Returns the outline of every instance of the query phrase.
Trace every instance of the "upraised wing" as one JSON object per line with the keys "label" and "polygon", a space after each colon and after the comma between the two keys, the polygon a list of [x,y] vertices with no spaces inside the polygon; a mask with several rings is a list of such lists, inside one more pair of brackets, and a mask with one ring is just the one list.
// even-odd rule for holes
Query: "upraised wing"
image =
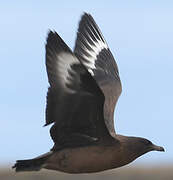
{"label": "upraised wing", "polygon": [[68,47],[57,33],[50,31],[48,35],[46,47],[46,63],[48,78],[50,85],[47,96],[46,119],[46,125],[55,122],[50,131],[51,136],[55,143],[60,145],[77,142],[79,145],[84,142],[84,138],[87,141],[91,141],[105,133],[109,134],[105,125],[103,118],[103,110],[104,96],[98,85],[90,74]]}
{"label": "upraised wing", "polygon": [[80,22],[79,25],[76,42],[75,46],[74,51],[75,54],[82,63],[85,66],[96,81],[104,94],[105,98],[104,107],[104,119],[110,134],[113,136],[115,135],[114,120],[114,109],[122,90],[119,74],[118,68],[113,56],[102,34],[91,15],[85,13],[82,17]]}

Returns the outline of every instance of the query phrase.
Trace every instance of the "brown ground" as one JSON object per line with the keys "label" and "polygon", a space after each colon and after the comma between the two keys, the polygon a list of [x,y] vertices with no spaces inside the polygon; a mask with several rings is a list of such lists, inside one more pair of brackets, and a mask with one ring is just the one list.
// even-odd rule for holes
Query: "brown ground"
{"label": "brown ground", "polygon": [[67,179],[74,180],[85,180],[89,179],[96,180],[173,180],[173,165],[168,165],[170,166],[156,167],[157,166],[151,167],[153,166],[147,167],[140,166],[138,167],[126,167],[113,170],[107,171],[100,173],[91,174],[75,175],[67,174],[54,171],[42,170],[39,172],[34,172],[16,173],[12,170],[9,168],[1,168],[0,171],[0,180],[69,180]]}

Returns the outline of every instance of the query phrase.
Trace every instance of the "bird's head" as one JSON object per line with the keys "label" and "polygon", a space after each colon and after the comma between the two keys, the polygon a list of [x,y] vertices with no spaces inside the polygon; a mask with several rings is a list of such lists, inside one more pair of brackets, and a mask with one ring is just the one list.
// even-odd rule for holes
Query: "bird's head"
{"label": "bird's head", "polygon": [[129,143],[128,141],[129,147],[129,149],[133,152],[137,154],[135,155],[141,156],[141,155],[151,151],[160,151],[164,152],[165,151],[163,147],[156,145],[149,140],[144,138],[138,137],[129,137]]}
{"label": "bird's head", "polygon": [[144,138],[138,138],[136,139],[138,144],[140,145],[138,146],[144,149],[144,150],[148,152],[151,151],[160,151],[164,152],[165,151],[163,147],[159,146],[158,146],[154,144],[149,140]]}
{"label": "bird's head", "polygon": [[138,137],[131,137],[123,136],[119,136],[120,139],[119,139],[122,144],[124,150],[125,150],[127,155],[129,156],[133,159],[135,159],[140,156],[148,152],[153,151],[163,151],[161,152],[165,151],[163,147],[159,146],[156,145],[149,140],[144,138]]}

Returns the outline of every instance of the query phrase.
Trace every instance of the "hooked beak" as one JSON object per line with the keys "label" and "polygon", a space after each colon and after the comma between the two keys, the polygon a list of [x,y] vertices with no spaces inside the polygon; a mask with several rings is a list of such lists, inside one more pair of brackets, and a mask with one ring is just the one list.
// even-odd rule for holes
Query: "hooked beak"
{"label": "hooked beak", "polygon": [[152,146],[152,148],[153,150],[158,151],[164,152],[165,151],[163,147],[155,145],[154,143]]}

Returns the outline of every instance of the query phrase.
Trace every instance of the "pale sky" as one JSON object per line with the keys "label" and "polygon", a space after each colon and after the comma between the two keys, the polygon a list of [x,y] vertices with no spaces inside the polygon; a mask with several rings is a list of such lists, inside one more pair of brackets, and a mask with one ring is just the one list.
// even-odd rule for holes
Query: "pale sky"
{"label": "pale sky", "polygon": [[116,131],[120,134],[132,136],[141,136],[149,139],[156,144],[164,146],[166,151],[165,153],[153,152],[147,154],[136,160],[133,165],[143,163],[147,164],[165,162],[173,162],[173,145],[172,141],[173,137],[173,82],[173,18],[173,1],[169,0],[161,1],[157,0],[136,1],[138,0],[124,1],[125,0],[95,1],[88,0],[86,1],[43,1],[21,1],[19,0],[14,2],[8,1],[1,2],[0,11],[0,89],[0,107],[1,111],[0,120],[0,165],[5,164],[12,165],[16,159],[24,159],[31,158],[46,152],[52,147],[52,142],[49,136],[49,127],[43,128],[45,116],[46,95],[48,84],[45,66],[45,40],[49,29],[56,30],[59,34],[72,49],[74,46],[78,23],[83,12],[87,12],[91,14],[99,26],[118,64],[123,88],[123,92],[116,107],[115,118]]}

